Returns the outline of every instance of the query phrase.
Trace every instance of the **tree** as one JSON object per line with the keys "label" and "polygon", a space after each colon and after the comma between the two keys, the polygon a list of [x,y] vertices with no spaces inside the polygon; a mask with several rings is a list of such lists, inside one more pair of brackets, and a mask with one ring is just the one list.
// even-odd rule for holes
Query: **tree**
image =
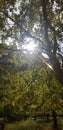
{"label": "tree", "polygon": [[[62,96],[62,90],[60,85],[56,79],[55,78],[55,74],[54,76],[53,70],[49,70],[49,69],[45,64],[43,60],[42,55],[39,56],[36,52],[34,58],[33,55],[35,54],[30,55],[22,53],[21,50],[16,52],[16,48],[12,46],[8,46],[4,45],[3,54],[1,49],[1,62],[0,73],[1,71],[0,80],[0,101],[0,115],[7,117],[8,120],[19,120],[25,117],[30,116],[34,116],[34,117],[42,115],[43,113],[47,115],[47,114],[52,112],[55,125],[57,122],[56,117],[56,113],[60,111],[62,112],[62,101],[63,103]],[[10,54],[12,55],[9,55]]]}
{"label": "tree", "polygon": [[[62,28],[63,30],[62,21],[62,16],[63,18],[62,9],[62,5],[63,5],[62,1],[55,0],[51,1],[47,0],[33,0],[35,1],[29,0],[30,1],[25,0],[23,1],[0,1],[0,5],[2,5],[0,9],[1,25],[0,30],[1,28],[1,34],[0,32],[1,38],[1,40],[8,39],[11,37],[12,41],[17,42],[19,43],[19,47],[20,46],[25,43],[25,39],[28,37],[32,38],[33,39],[38,42],[38,43],[41,48],[41,53],[44,52],[49,56],[49,58],[50,62],[53,67],[54,70],[56,74],[57,79],[59,80],[62,85],[63,85],[63,68],[62,70],[63,64],[63,57],[61,51],[59,51],[59,48],[62,49],[61,47],[62,37],[63,39]],[[60,59],[58,57],[59,55]],[[61,62],[61,66],[60,64]]]}
{"label": "tree", "polygon": [[46,86],[47,84],[48,90],[45,95],[46,100],[45,101],[44,107],[45,111],[49,113],[50,111],[52,114],[52,115],[54,123],[54,126],[57,130],[58,125],[57,118],[58,111],[60,113],[61,110],[62,112],[62,106],[61,108],[62,104],[61,106],[62,102],[61,104],[62,100],[63,102],[61,94],[62,93],[61,86],[57,80],[55,79],[55,75],[52,73],[51,75],[50,71],[47,71]]}
{"label": "tree", "polygon": [[[19,71],[22,71],[22,76],[25,69],[26,71],[28,67],[28,64],[25,60],[26,59],[27,61],[27,58],[24,58],[23,62],[22,59],[20,63],[20,56],[25,57],[23,53],[22,54],[19,52],[23,52],[23,50],[22,45],[27,45],[27,38],[29,38],[33,41],[34,39],[35,44],[38,44],[38,48],[37,53],[38,57],[37,58],[41,57],[41,55],[45,54],[48,55],[48,59],[42,56],[46,64],[50,63],[51,64],[56,76],[56,77],[61,84],[62,86],[63,84],[63,47],[62,43],[63,39],[63,31],[62,33],[63,27],[62,19],[63,17],[63,11],[62,13],[63,7],[62,8],[63,2],[58,0],[33,0],[35,1],[29,0],[19,0],[15,1],[9,0],[10,1],[4,0],[0,1],[0,37],[1,35],[0,42],[0,53],[1,51],[0,60],[0,67],[1,75],[0,77],[5,74],[11,69],[11,72],[6,76],[12,77],[17,73],[17,78],[19,74]],[[28,72],[24,74],[23,78],[24,79],[20,79],[20,84],[22,80],[24,85],[23,85],[25,89],[30,87],[30,91],[27,91],[26,95],[24,91],[23,90],[22,96],[23,94],[22,99],[24,96],[25,98],[28,92],[28,95],[31,90],[32,86],[32,82],[34,82],[34,87],[36,87],[36,85],[41,85],[41,81],[40,80],[36,81],[37,77],[36,78],[37,71],[34,71],[33,76],[32,75],[30,80],[30,75],[26,74],[29,72],[27,71]],[[12,83],[11,81],[11,85],[9,89],[10,90],[8,96],[8,98],[5,98],[5,93],[4,91],[4,95],[2,90],[3,86],[1,86],[1,93],[2,97],[0,96],[2,99],[0,100],[6,99],[6,101],[7,103],[10,99],[10,103],[12,98],[13,100],[13,95],[11,95],[12,90],[11,87],[13,83],[17,85],[16,81],[18,78]],[[55,93],[51,95],[52,100],[50,100],[54,107],[54,108],[58,107],[53,102],[55,97],[56,99],[57,97],[56,93]],[[34,109],[39,108],[37,104],[34,104],[34,101],[31,100],[31,104],[30,106],[31,110]],[[4,75],[0,80],[1,81],[5,82],[2,84],[7,83],[8,86],[4,86],[7,87],[9,87],[9,83],[5,77]],[[14,103],[17,104],[18,104],[20,97],[19,98],[17,94],[17,98]],[[14,44],[14,46],[12,47],[8,47],[7,44]],[[24,104],[21,104],[24,109],[27,103],[25,102]],[[47,97],[47,93],[48,91],[45,92],[45,97]],[[46,101],[44,106],[47,106],[47,99]],[[19,93],[17,90],[17,86],[16,85],[16,91]],[[30,98],[32,99],[32,95],[30,92],[31,96]],[[19,86],[19,90],[20,90],[20,85],[18,85]],[[28,98],[27,102],[30,100]],[[12,81],[12,78],[9,80]],[[34,92],[34,88],[33,87],[33,92]],[[47,89],[47,85],[45,85],[46,87]],[[40,100],[41,102],[41,98],[40,96]],[[4,44],[5,42],[6,44],[6,45]],[[25,62],[27,63],[25,64],[24,64]],[[38,64],[38,62],[35,63]],[[13,65],[13,69],[10,68],[12,68]],[[29,82],[30,86],[28,84]],[[25,85],[26,83],[27,85],[27,86]],[[18,57],[19,54],[19,59]],[[54,88],[55,84],[53,87]],[[38,51],[39,49],[39,53]],[[28,79],[29,77],[29,81]],[[33,94],[34,97],[34,93]]]}
{"label": "tree", "polygon": [[[63,51],[61,47],[62,45],[63,34],[62,32],[63,26],[62,22],[63,12],[62,14],[63,6],[62,8],[63,2],[61,1],[55,0],[51,1],[47,0],[37,0],[31,1],[33,0],[26,1],[28,0],[16,1],[8,1],[4,0],[6,1],[0,1],[0,6],[1,4],[0,11],[0,19],[1,24],[0,28],[1,32],[0,34],[1,36],[1,40],[4,41],[4,39],[8,39],[8,43],[11,36],[12,41],[11,42],[15,41],[14,42],[15,44],[18,43],[18,46],[22,46],[26,41],[25,41],[27,37],[31,38],[32,39],[36,41],[34,42],[38,42],[39,46],[40,48],[41,46],[41,53],[43,52],[47,54],[49,56],[49,60],[56,74],[57,79],[59,80],[62,85],[63,85],[63,58],[61,50]],[[61,58],[58,58],[59,57]]]}

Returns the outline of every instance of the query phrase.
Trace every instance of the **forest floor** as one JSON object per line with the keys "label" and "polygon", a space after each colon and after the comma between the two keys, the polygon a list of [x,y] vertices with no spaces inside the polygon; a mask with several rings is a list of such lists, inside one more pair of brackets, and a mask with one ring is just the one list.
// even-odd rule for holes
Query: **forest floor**
{"label": "forest floor", "polygon": [[63,130],[63,121],[60,122],[62,123],[58,123],[58,127],[56,128],[53,127],[53,122],[52,121],[48,122],[44,121],[46,122],[37,121],[30,119],[26,119],[28,120],[24,120],[20,122],[8,123],[6,123],[5,128],[5,130]]}

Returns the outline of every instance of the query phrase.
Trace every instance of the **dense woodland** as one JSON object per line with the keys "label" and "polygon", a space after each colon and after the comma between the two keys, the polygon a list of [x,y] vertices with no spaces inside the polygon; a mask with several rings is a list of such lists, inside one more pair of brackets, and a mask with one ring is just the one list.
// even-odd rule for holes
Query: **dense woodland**
{"label": "dense woodland", "polygon": [[[63,114],[63,1],[61,0],[0,0],[0,117],[4,117],[5,120],[14,121],[24,119],[28,117],[32,117],[35,118],[40,117],[40,118],[44,115],[49,116],[47,115],[52,115],[55,125],[57,124],[57,120],[56,115],[59,115]],[[31,51],[26,49],[27,44],[33,44],[33,41],[36,46],[36,47],[32,53]],[[25,46],[25,49],[22,47]]]}

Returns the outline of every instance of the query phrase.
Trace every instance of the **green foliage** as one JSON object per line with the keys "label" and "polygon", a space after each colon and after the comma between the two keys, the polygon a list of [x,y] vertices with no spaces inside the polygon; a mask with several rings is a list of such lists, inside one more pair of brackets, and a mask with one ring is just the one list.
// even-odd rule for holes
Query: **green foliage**
{"label": "green foliage", "polygon": [[[54,72],[49,70],[42,61],[41,57],[37,59],[35,57],[31,59],[30,60],[28,56],[24,62],[23,55],[24,54],[17,52],[19,53],[14,53],[16,52],[12,53],[11,58],[9,58],[9,62],[11,63],[12,61],[14,64],[14,66],[11,64],[11,70],[9,65],[4,67],[7,69],[5,69],[3,68],[5,73],[1,73],[0,78],[0,90],[1,88],[0,95],[0,106],[1,110],[0,111],[0,115],[5,117],[10,121],[16,121],[21,120],[28,117],[28,116],[35,117],[36,117],[43,114],[51,113],[52,109],[53,110],[58,112],[63,111],[62,108],[62,103],[63,101],[61,95],[62,90],[60,85],[58,81],[55,78]],[[28,66],[26,70],[21,70],[20,67],[28,62]],[[11,50],[13,50],[12,47]],[[8,52],[9,54],[9,49]],[[19,55],[20,53],[20,57]],[[17,58],[18,56],[18,60]],[[7,60],[8,62],[8,59]]]}
{"label": "green foliage", "polygon": [[[62,103],[63,103],[62,95],[63,89],[62,91],[61,86],[55,77],[55,73],[57,77],[59,77],[58,79],[62,84],[63,80],[62,79],[63,71],[60,67],[60,63],[62,59],[62,54],[60,54],[61,46],[59,50],[60,42],[58,45],[58,41],[62,42],[62,28],[63,30],[62,21],[63,14],[62,11],[62,2],[61,4],[58,0],[50,1],[38,0],[30,1],[22,0],[12,1],[0,0],[0,31],[1,29],[0,36],[1,36],[0,41],[0,93],[0,109],[1,107],[0,113],[2,116],[4,112],[4,114],[7,119],[12,120],[19,120],[26,117],[23,116],[34,116],[45,113],[49,113],[53,110],[58,112],[59,111],[63,111],[63,107]],[[24,53],[22,46],[22,45],[26,44],[27,46],[27,40],[26,42],[27,37],[33,39],[36,45],[38,42],[38,47],[37,52],[35,52],[31,55],[27,52],[28,53]],[[46,66],[45,64],[49,65],[48,64],[50,61],[53,67],[54,71],[54,72],[49,70]],[[42,55],[43,52],[49,56],[49,58],[44,58]],[[61,75],[59,76],[58,75],[61,73]]]}
{"label": "green foliage", "polygon": [[6,127],[6,129],[11,130],[15,129],[18,130],[33,130],[31,129],[35,130],[37,128],[38,124],[36,123],[37,122],[31,119],[27,119],[27,120],[17,123],[13,124],[8,124]]}
{"label": "green foliage", "polygon": [[6,104],[8,105],[4,106],[4,112],[3,110],[4,114],[4,117],[8,119],[7,120],[12,122],[17,121],[19,121],[27,118],[25,111],[18,111],[20,110],[16,108],[11,104]]}
{"label": "green foliage", "polygon": [[[15,130],[13,129],[20,130],[33,130],[31,129],[36,130],[38,129],[39,130],[50,130],[55,129],[53,127],[53,123],[52,122],[48,123],[49,122],[43,122],[39,120],[40,121],[36,121],[31,119],[27,119],[27,120],[19,122],[13,123],[9,123],[5,125],[5,130]],[[61,125],[58,125],[58,129],[63,129],[63,121],[62,123],[63,120],[61,120]]]}

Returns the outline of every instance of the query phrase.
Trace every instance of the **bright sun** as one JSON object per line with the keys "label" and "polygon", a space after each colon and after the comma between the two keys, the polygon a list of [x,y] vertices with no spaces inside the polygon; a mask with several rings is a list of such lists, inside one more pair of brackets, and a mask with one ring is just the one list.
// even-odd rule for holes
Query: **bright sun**
{"label": "bright sun", "polygon": [[22,46],[23,48],[24,49],[31,54],[34,52],[37,46],[35,43],[35,41],[30,38],[27,38],[26,40],[26,44]]}
{"label": "bright sun", "polygon": [[26,49],[30,51],[33,51],[35,48],[36,47],[34,43],[29,43],[31,44],[27,44],[25,48]]}

